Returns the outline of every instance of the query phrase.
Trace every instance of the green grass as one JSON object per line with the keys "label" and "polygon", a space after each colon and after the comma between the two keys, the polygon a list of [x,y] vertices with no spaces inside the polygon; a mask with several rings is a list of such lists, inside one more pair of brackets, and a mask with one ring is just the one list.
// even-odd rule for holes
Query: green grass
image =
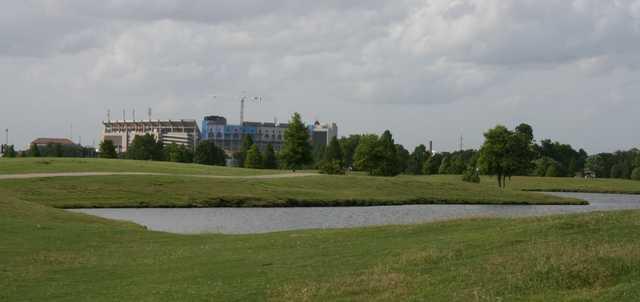
{"label": "green grass", "polygon": [[536,177],[513,177],[511,183],[509,184],[510,188],[517,190],[555,192],[573,192],[596,193],[610,193],[633,194],[640,194],[640,181],[619,179],[594,179],[588,180],[580,178],[558,178]]}
{"label": "green grass", "polygon": [[291,171],[279,170],[269,170],[247,169],[179,163],[111,159],[75,158],[0,158],[0,174],[43,173],[70,172],[139,172],[181,174],[236,176],[262,175],[286,173]]}
{"label": "green grass", "polygon": [[67,212],[20,199],[14,190],[0,187],[0,301],[367,301],[639,301],[640,295],[640,211],[630,211],[519,219],[476,219],[417,225],[331,230],[295,231],[255,235],[179,235],[147,231],[136,225]]}
{"label": "green grass", "polygon": [[362,176],[336,176],[320,175],[291,178],[257,179],[218,179],[172,176],[126,176],[61,177],[14,180],[0,180],[0,188],[6,188],[16,193],[19,198],[61,208],[104,207],[217,207],[221,206],[248,207],[321,206],[352,206],[450,203],[465,204],[584,204],[584,201],[510,189],[502,190],[493,185],[465,183],[457,177],[427,177],[401,176],[393,178],[386,178]]}

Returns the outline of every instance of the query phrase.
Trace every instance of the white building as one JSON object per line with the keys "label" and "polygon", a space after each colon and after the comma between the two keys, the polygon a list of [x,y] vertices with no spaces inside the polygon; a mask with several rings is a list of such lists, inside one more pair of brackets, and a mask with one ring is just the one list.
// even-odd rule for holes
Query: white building
{"label": "white building", "polygon": [[200,131],[196,120],[120,120],[118,121],[109,121],[103,122],[104,127],[102,135],[102,141],[109,140],[113,142],[118,152],[126,152],[128,147],[136,136],[142,136],[146,134],[151,134],[165,145],[173,143],[187,146],[194,149],[198,142],[200,137]]}

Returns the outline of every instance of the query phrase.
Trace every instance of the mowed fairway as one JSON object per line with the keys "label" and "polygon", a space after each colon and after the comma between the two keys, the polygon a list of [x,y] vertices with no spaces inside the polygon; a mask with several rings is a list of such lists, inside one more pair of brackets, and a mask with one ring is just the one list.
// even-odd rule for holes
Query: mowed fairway
{"label": "mowed fairway", "polygon": [[280,170],[237,169],[237,168],[166,162],[111,159],[77,158],[50,158],[42,157],[40,158],[0,158],[0,174],[50,173],[65,172],[138,172],[195,175],[245,176],[252,175],[265,175],[287,173],[291,171]]}
{"label": "mowed fairway", "polygon": [[0,188],[6,188],[15,193],[22,199],[62,208],[103,207],[272,207],[299,206],[352,206],[418,204],[583,204],[584,201],[510,189],[502,190],[492,185],[481,185],[462,182],[458,177],[425,177],[403,176],[391,178],[360,176],[340,176],[318,175],[298,177],[249,179],[243,178],[204,178],[184,176],[168,176],[129,175],[121,176],[62,177],[27,179],[0,180]]}
{"label": "mowed fairway", "polygon": [[418,225],[333,230],[284,232],[259,235],[177,235],[147,231],[136,225],[72,213],[21,200],[5,189],[0,189],[0,301],[347,301],[635,301],[640,297],[640,211],[599,213],[527,219],[477,219]]}

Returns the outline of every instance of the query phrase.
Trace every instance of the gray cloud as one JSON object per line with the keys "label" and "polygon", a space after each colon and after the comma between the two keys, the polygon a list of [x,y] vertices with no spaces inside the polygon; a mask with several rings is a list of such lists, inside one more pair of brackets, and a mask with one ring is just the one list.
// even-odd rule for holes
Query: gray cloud
{"label": "gray cloud", "polygon": [[[481,143],[483,130],[497,123],[531,122],[540,136],[560,139],[595,152],[638,145],[640,131],[632,121],[640,112],[638,84],[640,56],[640,1],[603,1],[591,0],[557,1],[440,0],[426,1],[169,1],[106,1],[8,1],[0,12],[0,80],[5,84],[0,96],[0,126],[14,129],[14,142],[22,147],[35,136],[64,136],[73,121],[77,133],[90,142],[99,135],[99,124],[107,109],[137,108],[139,113],[152,106],[157,116],[172,118],[198,118],[215,112],[236,119],[238,108],[236,97],[243,91],[265,96],[265,103],[248,107],[249,118],[271,120],[274,116],[282,120],[298,110],[308,119],[318,118],[338,121],[343,133],[379,132],[389,127],[403,144],[410,146],[434,139],[443,150],[456,147],[458,134],[464,133],[470,148]],[[215,101],[207,96],[220,95]]]}

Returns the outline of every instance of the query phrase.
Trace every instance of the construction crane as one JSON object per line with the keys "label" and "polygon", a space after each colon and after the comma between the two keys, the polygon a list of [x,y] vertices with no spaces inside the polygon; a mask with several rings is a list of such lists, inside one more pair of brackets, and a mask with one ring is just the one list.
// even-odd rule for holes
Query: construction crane
{"label": "construction crane", "polygon": [[244,123],[244,114],[245,102],[248,101],[261,102],[263,97],[259,96],[250,97],[246,96],[242,96],[240,100],[241,105],[240,114],[240,125],[242,126]]}

